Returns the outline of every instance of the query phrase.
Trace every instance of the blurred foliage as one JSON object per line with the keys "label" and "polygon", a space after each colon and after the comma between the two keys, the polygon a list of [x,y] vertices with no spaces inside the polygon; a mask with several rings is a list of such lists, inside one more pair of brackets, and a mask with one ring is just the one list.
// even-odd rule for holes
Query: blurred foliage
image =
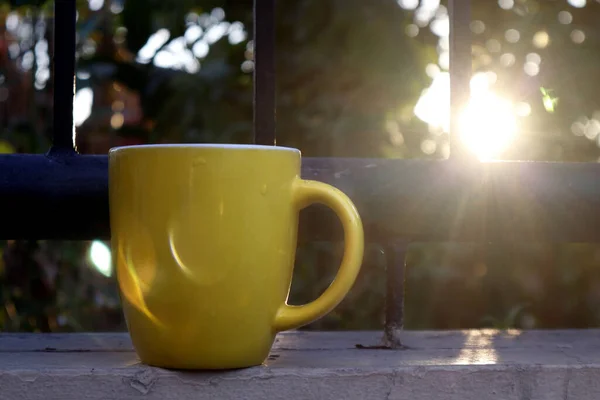
{"label": "blurred foliage", "polygon": [[[278,130],[277,135],[278,143],[299,148],[308,156],[381,157],[383,148],[389,146],[389,141],[385,130],[386,114],[395,112],[410,114],[422,90],[428,83],[423,66],[435,55],[433,49],[422,46],[403,32],[411,14],[405,13],[394,1],[330,0],[325,2],[317,0],[283,2],[279,10],[279,26],[277,39],[278,63],[278,107],[277,112]],[[399,149],[400,154],[409,155],[412,149]]]}
{"label": "blurred foliage", "polygon": [[[251,142],[253,81],[252,0],[78,0],[77,88],[93,92],[93,101],[77,97],[76,116],[90,112],[78,123],[77,148],[82,153],[105,153],[111,146],[136,143],[179,142]],[[415,104],[442,66],[448,37],[440,34],[447,14],[445,2],[406,0],[290,0],[278,3],[277,34],[277,144],[300,148],[305,156],[446,158],[449,137],[414,116]],[[519,117],[519,134],[502,158],[555,161],[598,161],[600,133],[600,83],[597,66],[600,62],[600,4],[590,1],[583,7],[573,7],[567,1],[505,0],[473,3],[473,65],[475,72],[494,72],[493,91],[531,109],[528,116]],[[587,327],[600,325],[600,247],[589,245],[524,245],[414,244],[410,247],[407,274],[406,326],[412,328],[522,327],[527,328]],[[0,270],[0,329],[10,331],[125,330],[114,280],[99,274],[89,259],[89,242],[34,242],[12,241],[3,243]],[[52,106],[52,1],[0,1],[0,152],[43,152],[48,148]],[[383,245],[369,245],[358,283],[343,303],[325,318],[310,326],[315,329],[377,329],[382,325],[385,296],[385,253]],[[312,300],[328,286],[341,259],[340,244],[312,243],[300,246],[290,302],[297,304]],[[425,142],[436,144],[424,151]]]}
{"label": "blurred foliage", "polygon": [[[531,116],[520,120],[520,130],[517,139],[503,155],[503,159],[554,161],[597,161],[599,154],[597,141],[600,130],[595,127],[600,108],[600,98],[596,84],[599,72],[597,66],[600,61],[600,31],[597,24],[600,13],[600,3],[593,1],[564,0],[559,1],[519,0],[513,1],[501,0],[497,2],[475,2],[473,9],[473,24],[479,22],[484,29],[474,29],[473,48],[475,71],[494,71],[497,75],[495,91],[516,102],[525,102],[531,106]],[[528,67],[532,67],[531,75],[527,73]],[[507,9],[499,9],[503,3]]]}

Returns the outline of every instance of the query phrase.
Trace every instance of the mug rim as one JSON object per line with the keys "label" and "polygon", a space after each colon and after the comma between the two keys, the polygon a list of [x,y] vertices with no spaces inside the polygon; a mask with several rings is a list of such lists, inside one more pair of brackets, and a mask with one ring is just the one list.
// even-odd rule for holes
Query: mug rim
{"label": "mug rim", "polygon": [[295,148],[280,146],[257,145],[249,144],[230,144],[208,143],[182,143],[180,144],[174,143],[172,144],[151,144],[133,145],[117,146],[109,149],[109,153],[131,150],[158,149],[184,149],[188,148],[207,149],[219,149],[242,150],[256,150],[279,151],[287,151],[296,153],[300,153],[300,150]]}

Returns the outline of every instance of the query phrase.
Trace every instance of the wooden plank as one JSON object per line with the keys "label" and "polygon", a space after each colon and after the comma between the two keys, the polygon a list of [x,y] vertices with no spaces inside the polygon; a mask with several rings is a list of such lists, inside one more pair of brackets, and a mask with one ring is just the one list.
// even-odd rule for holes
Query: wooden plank
{"label": "wooden plank", "polygon": [[[410,350],[461,349],[542,349],[560,348],[593,350],[600,359],[600,329],[526,330],[512,329],[508,330],[482,329],[483,330],[403,331],[403,338]],[[93,332],[85,333],[55,333],[51,334],[33,333],[0,333],[0,353],[40,352],[54,353],[85,352],[134,352],[128,332],[101,333]],[[297,351],[312,351],[319,350],[328,351],[357,349],[357,345],[368,346],[377,345],[381,340],[383,334],[379,331],[307,331],[297,330],[279,333],[272,348],[272,352]]]}
{"label": "wooden plank", "polygon": [[[403,350],[364,350],[355,348],[355,344],[369,344],[381,337],[379,332],[292,332],[279,335],[280,345],[273,348],[267,360],[261,366],[230,371],[177,371],[151,367],[141,364],[133,352],[93,350],[86,352],[35,352],[29,351],[5,353],[0,358],[0,399],[112,399],[119,400],[144,398],[156,400],[302,398],[339,399],[391,398],[398,399],[459,399],[463,400],[495,398],[510,399],[560,399],[597,400],[600,395],[600,356],[598,350],[599,330],[549,331],[488,331],[466,330],[449,332],[404,332],[403,341],[409,346]],[[56,339],[43,334],[29,335],[33,347],[55,345]],[[97,336],[97,341],[105,340],[105,335],[86,334],[82,340],[71,338],[74,342],[82,343]],[[0,344],[10,336],[0,335]]]}
{"label": "wooden plank", "polygon": [[59,352],[132,352],[133,350],[129,334],[124,332],[118,332],[114,333],[60,333],[50,334],[28,333],[0,333],[0,353],[15,352],[45,352],[50,353]]}

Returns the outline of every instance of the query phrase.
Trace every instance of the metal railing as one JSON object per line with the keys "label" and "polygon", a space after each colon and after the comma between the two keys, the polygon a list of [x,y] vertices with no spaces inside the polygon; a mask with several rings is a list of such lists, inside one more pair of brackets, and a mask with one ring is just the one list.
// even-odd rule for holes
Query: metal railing
{"label": "metal railing", "polygon": [[[429,161],[370,159],[303,158],[302,177],[331,183],[347,193],[355,203],[363,219],[367,241],[384,243],[387,260],[387,278],[385,346],[399,347],[403,320],[405,257],[409,242],[417,240],[488,242],[526,241],[537,242],[600,242],[600,164],[511,162],[481,163],[462,150],[456,136],[452,134],[453,156],[447,161]],[[0,155],[0,209],[6,210],[0,228],[1,239],[109,239],[108,182],[107,156],[78,155],[73,148],[73,126],[72,115],[75,37],[75,0],[55,0],[55,120],[52,147],[46,155]],[[255,0],[255,143],[276,144],[275,50],[275,0]],[[455,116],[468,99],[471,59],[469,0],[450,0],[451,40],[451,110]],[[299,240],[322,240],[343,237],[333,216],[319,208],[310,208],[301,216]],[[451,125],[455,133],[456,122],[453,118]]]}

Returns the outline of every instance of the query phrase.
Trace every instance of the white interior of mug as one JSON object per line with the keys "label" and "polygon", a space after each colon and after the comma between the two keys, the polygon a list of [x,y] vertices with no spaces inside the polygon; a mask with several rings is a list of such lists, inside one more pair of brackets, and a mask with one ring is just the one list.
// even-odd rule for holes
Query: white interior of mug
{"label": "white interior of mug", "polygon": [[166,148],[204,148],[221,149],[244,150],[265,150],[288,151],[299,152],[299,150],[294,148],[277,146],[258,145],[246,144],[184,144],[155,144],[133,145],[115,147],[110,149],[110,152],[125,149],[138,149],[151,148],[155,149]]}

